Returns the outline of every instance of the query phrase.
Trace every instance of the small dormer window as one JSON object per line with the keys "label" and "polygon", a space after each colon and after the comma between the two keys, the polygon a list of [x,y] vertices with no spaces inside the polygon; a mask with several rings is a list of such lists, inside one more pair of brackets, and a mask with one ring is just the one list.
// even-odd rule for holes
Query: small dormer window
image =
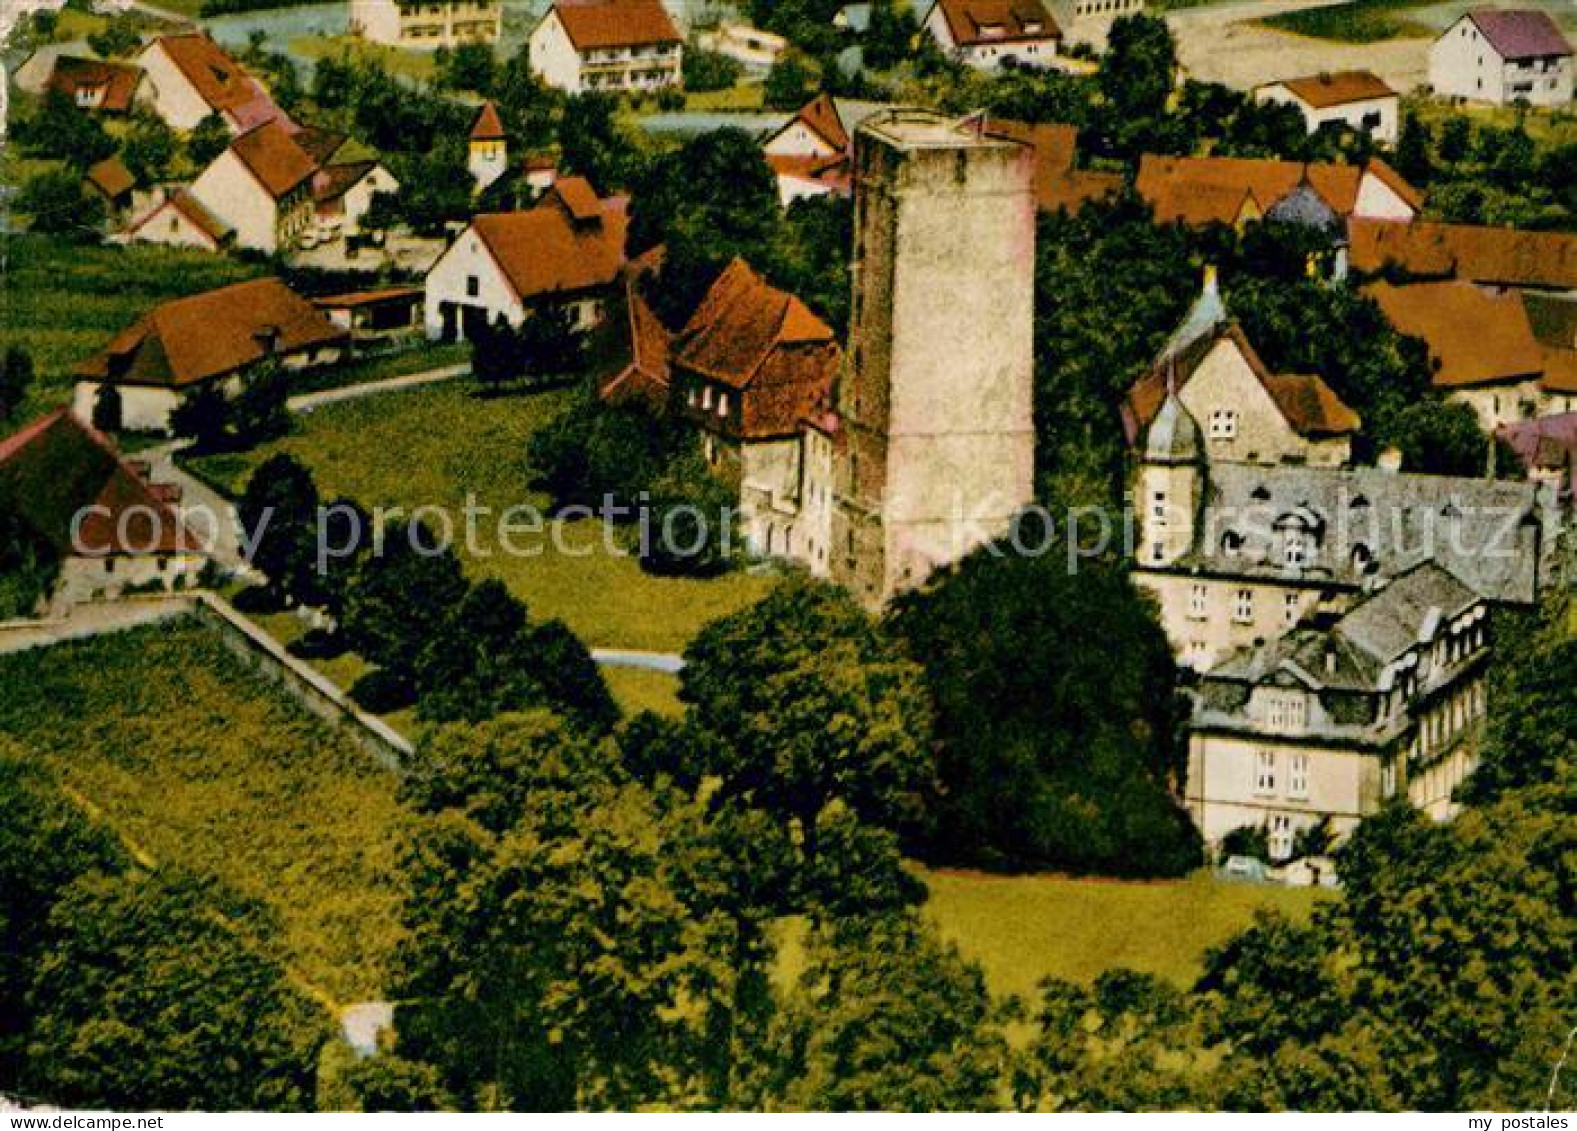
{"label": "small dormer window", "polygon": [[1299,570],[1307,564],[1308,550],[1307,534],[1302,530],[1296,528],[1287,530],[1284,539],[1284,560],[1286,567]]}

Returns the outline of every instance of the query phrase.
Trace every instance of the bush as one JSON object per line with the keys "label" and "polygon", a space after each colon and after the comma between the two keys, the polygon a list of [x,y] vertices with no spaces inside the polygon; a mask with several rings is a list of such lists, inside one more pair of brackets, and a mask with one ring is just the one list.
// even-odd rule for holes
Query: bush
{"label": "bush", "polygon": [[254,585],[242,590],[236,594],[231,603],[239,611],[248,615],[268,615],[282,611],[283,602],[279,594],[269,587]]}
{"label": "bush", "polygon": [[376,669],[360,677],[350,689],[349,695],[363,710],[378,715],[387,714],[413,706],[417,698],[416,686],[409,674],[391,669]]}
{"label": "bush", "polygon": [[339,633],[320,628],[314,628],[290,644],[286,649],[291,655],[304,660],[333,660],[349,652],[348,643]]}
{"label": "bush", "polygon": [[[692,45],[686,48],[683,58],[683,87],[690,92],[706,92],[728,89],[738,81],[743,72],[743,67],[735,60],[727,56]],[[682,94],[680,100],[682,106],[683,100]]]}

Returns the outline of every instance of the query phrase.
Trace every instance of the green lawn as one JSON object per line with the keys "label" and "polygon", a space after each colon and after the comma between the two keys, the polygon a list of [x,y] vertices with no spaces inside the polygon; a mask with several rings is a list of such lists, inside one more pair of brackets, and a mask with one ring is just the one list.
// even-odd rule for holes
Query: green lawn
{"label": "green lawn", "polygon": [[764,108],[765,86],[761,82],[737,84],[724,90],[687,93],[685,110],[710,112],[727,111],[759,111]]}
{"label": "green lawn", "polygon": [[1204,951],[1248,924],[1256,908],[1273,908],[1298,916],[1306,915],[1323,893],[1265,885],[1223,883],[1203,872],[1184,880],[1143,882],[1040,876],[998,876],[972,872],[920,871],[932,894],[926,909],[966,956],[982,964],[994,993],[1032,996],[1039,981],[1050,975],[1086,984],[1104,970],[1122,967],[1153,973],[1186,987],[1199,975]]}
{"label": "green lawn", "polygon": [[264,268],[201,252],[142,245],[124,247],[78,245],[50,237],[21,234],[8,241],[3,318],[0,322],[0,348],[19,344],[31,353],[38,374],[24,416],[59,408],[69,400],[73,366],[103,347],[111,337],[158,303],[263,274]]}
{"label": "green lawn", "polygon": [[442,368],[470,361],[470,347],[463,343],[433,343],[424,341],[412,348],[336,366],[309,370],[291,378],[291,393],[306,393],[340,388]]}
{"label": "green lawn", "polygon": [[1438,130],[1452,116],[1466,116],[1474,125],[1506,129],[1513,128],[1520,120],[1530,137],[1541,146],[1552,148],[1577,144],[1577,111],[1539,108],[1520,109],[1516,107],[1479,104],[1453,104],[1443,99],[1413,96],[1404,100],[1404,107]]}
{"label": "green lawn", "polygon": [[647,710],[669,717],[679,717],[683,712],[683,707],[678,698],[679,677],[658,671],[624,666],[602,666],[601,671],[616,701],[626,716],[633,716]]}
{"label": "green lawn", "polygon": [[392,74],[428,82],[437,75],[433,53],[410,50],[372,43],[349,36],[302,36],[290,39],[287,52],[297,57],[314,60],[323,58],[347,56],[371,61]]}
{"label": "green lawn", "polygon": [[569,391],[507,397],[479,398],[464,382],[453,382],[325,406],[299,419],[294,435],[244,454],[193,460],[194,469],[223,488],[237,494],[254,468],[275,451],[288,451],[310,466],[323,495],[350,497],[369,509],[399,506],[407,517],[419,507],[439,507],[452,516],[458,543],[463,541],[467,496],[489,512],[476,523],[482,534],[470,549],[459,546],[472,577],[498,576],[540,619],[560,618],[590,645],[667,651],[680,650],[704,623],[739,609],[764,595],[771,583],[767,578],[737,573],[713,580],[659,579],[645,575],[632,555],[605,547],[601,523],[584,521],[563,525],[558,547],[545,535],[516,535],[515,545],[531,554],[505,555],[494,532],[500,515],[511,506],[546,507],[547,500],[531,487],[533,475],[526,456],[529,437],[568,403]]}
{"label": "green lawn", "polygon": [[1285,12],[1259,21],[1263,26],[1308,37],[1348,43],[1371,43],[1396,38],[1418,38],[1435,36],[1437,32],[1426,23],[1409,17],[1412,12],[1432,5],[1437,0],[1351,0],[1350,3]]}
{"label": "green lawn", "polygon": [[406,815],[394,800],[395,780],[352,742],[326,727],[230,654],[216,637],[193,621],[183,621],[0,658],[0,728],[52,767],[65,786],[100,812],[113,828],[162,864],[178,864],[216,875],[275,909],[282,924],[280,951],[306,980],[342,1004],[379,995],[397,936],[396,845]]}

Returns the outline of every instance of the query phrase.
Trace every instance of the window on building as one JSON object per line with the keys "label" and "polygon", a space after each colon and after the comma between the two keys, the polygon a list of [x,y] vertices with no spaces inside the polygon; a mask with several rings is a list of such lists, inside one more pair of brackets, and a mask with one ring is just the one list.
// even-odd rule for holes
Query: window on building
{"label": "window on building", "polygon": [[704,410],[710,411],[713,406],[713,390],[709,385],[703,388],[701,405]]}
{"label": "window on building", "polygon": [[1274,794],[1276,781],[1276,755],[1274,751],[1260,751],[1256,753],[1255,793],[1262,795],[1269,795]]}
{"label": "window on building", "polygon": [[1238,429],[1238,414],[1236,410],[1228,409],[1218,409],[1211,412],[1208,419],[1209,438],[1215,440],[1229,440],[1236,437]]}
{"label": "window on building", "polygon": [[1284,538],[1284,562],[1287,567],[1293,569],[1300,569],[1307,564],[1308,552],[1307,534],[1301,529],[1291,528],[1286,531]]}
{"label": "window on building", "polygon": [[729,398],[727,392],[720,392],[718,398],[717,413],[720,418],[726,418],[729,410]]}
{"label": "window on building", "polygon": [[1151,553],[1152,561],[1159,564],[1165,560],[1165,550],[1164,545],[1160,542],[1154,542],[1151,547]]}
{"label": "window on building", "polygon": [[465,284],[466,294],[469,297],[477,297],[479,294],[479,277],[474,275],[467,275]]}
{"label": "window on building", "polygon": [[1206,585],[1200,584],[1194,584],[1190,586],[1188,609],[1189,616],[1194,619],[1203,619],[1207,616],[1208,600],[1208,589]]}
{"label": "window on building", "polygon": [[1284,606],[1284,622],[1289,625],[1294,624],[1299,620],[1300,600],[1299,593],[1286,593],[1283,598]]}
{"label": "window on building", "polygon": [[1254,595],[1252,590],[1244,588],[1236,590],[1234,605],[1234,620],[1240,623],[1252,622],[1254,612]]}
{"label": "window on building", "polygon": [[1275,814],[1271,816],[1268,843],[1269,851],[1273,860],[1285,860],[1291,856],[1293,848],[1293,829],[1291,816],[1286,814]]}
{"label": "window on building", "polygon": [[1164,524],[1166,520],[1166,492],[1161,490],[1152,491],[1152,504],[1151,508],[1152,518],[1158,523]]}
{"label": "window on building", "polygon": [[1277,730],[1300,730],[1305,727],[1307,720],[1307,697],[1302,691],[1282,690],[1265,692],[1266,715],[1268,724]]}
{"label": "window on building", "polygon": [[1382,764],[1381,773],[1381,789],[1382,797],[1389,798],[1395,795],[1397,780],[1397,773],[1395,761],[1387,760]]}
{"label": "window on building", "polygon": [[1295,799],[1307,799],[1309,795],[1309,754],[1292,754],[1289,759],[1288,786],[1288,797]]}

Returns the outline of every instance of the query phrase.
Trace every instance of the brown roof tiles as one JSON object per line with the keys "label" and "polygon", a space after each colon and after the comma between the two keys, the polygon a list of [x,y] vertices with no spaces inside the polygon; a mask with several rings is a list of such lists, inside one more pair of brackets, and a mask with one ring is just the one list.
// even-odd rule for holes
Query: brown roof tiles
{"label": "brown roof tiles", "polygon": [[123,113],[129,111],[134,96],[144,74],[140,67],[106,61],[59,55],[46,82],[46,89],[57,91],[75,100],[82,91],[102,88],[103,92],[96,108],[109,113]]}
{"label": "brown roof tiles", "polygon": [[1577,289],[1577,234],[1415,221],[1406,222],[1352,219],[1349,223],[1350,260],[1353,270],[1374,275],[1391,267],[1419,277],[1453,277],[1491,285],[1540,287],[1554,289]]}
{"label": "brown roof tiles", "polygon": [[1041,0],[937,0],[954,41],[961,46],[1062,38],[1061,30]]}
{"label": "brown roof tiles", "polygon": [[682,43],[682,38],[660,0],[556,0],[553,8],[576,50],[598,49]]}
{"label": "brown roof tiles", "polygon": [[1323,108],[1376,99],[1397,96],[1397,92],[1370,71],[1351,70],[1287,79],[1271,85],[1281,85],[1306,104],[1316,108]]}
{"label": "brown roof tiles", "polygon": [[598,201],[595,215],[579,223],[570,208],[561,195],[543,201],[528,211],[476,215],[472,226],[520,299],[580,291],[612,285],[626,260],[625,245],[628,222],[626,202],[622,197]]}
{"label": "brown roof tiles", "polygon": [[1542,374],[1543,356],[1518,295],[1490,295],[1468,282],[1438,282],[1396,286],[1381,282],[1365,289],[1400,333],[1424,340],[1437,367],[1433,382],[1438,386],[1454,388],[1523,380]]}
{"label": "brown roof tiles", "polygon": [[229,147],[269,194],[278,200],[310,178],[318,170],[318,162],[298,144],[290,133],[278,123],[271,120],[234,139]]}

